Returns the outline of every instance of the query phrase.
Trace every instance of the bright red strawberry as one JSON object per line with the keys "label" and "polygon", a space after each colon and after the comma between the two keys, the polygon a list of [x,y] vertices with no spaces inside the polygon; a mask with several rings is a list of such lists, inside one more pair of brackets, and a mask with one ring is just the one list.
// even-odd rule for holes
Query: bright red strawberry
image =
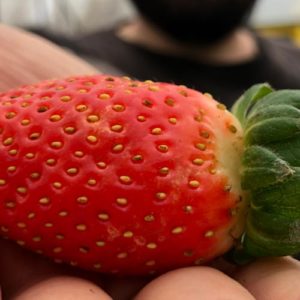
{"label": "bright red strawberry", "polygon": [[239,122],[224,107],[209,96],[182,86],[160,83],[133,81],[129,79],[98,75],[43,82],[36,85],[23,87],[0,95],[0,206],[0,218],[1,234],[34,251],[83,268],[125,274],[145,274],[193,264],[200,264],[226,252],[242,233],[245,203],[240,186],[240,163],[243,147],[243,139]]}

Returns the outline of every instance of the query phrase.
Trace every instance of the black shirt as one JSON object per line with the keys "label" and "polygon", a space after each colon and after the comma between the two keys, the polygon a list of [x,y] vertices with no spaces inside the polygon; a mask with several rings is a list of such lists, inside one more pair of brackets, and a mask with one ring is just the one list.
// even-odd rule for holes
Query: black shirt
{"label": "black shirt", "polygon": [[59,44],[67,47],[71,49],[81,56],[88,57],[103,73],[114,73],[111,75],[126,75],[141,80],[150,80],[176,83],[185,85],[203,92],[210,92],[216,99],[230,107],[234,102],[247,88],[256,83],[267,82],[277,89],[288,88],[300,88],[300,49],[287,40],[266,39],[255,35],[260,53],[253,59],[239,64],[218,66],[219,65],[211,65],[185,58],[166,55],[153,52],[140,46],[134,45],[126,42],[117,37],[113,30],[107,30],[94,33],[74,40],[58,39],[54,40]]}

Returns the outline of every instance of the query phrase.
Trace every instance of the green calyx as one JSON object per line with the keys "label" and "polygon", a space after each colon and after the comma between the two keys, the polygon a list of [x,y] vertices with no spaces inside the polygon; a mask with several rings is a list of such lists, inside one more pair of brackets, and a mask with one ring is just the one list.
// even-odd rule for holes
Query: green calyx
{"label": "green calyx", "polygon": [[235,104],[232,109],[233,114],[238,118],[244,130],[244,142],[245,148],[242,161],[241,184],[248,198],[249,208],[245,231],[240,240],[237,247],[231,252],[231,256],[237,263],[244,263],[256,257],[293,255],[300,252],[300,90],[287,90],[275,91],[267,84],[259,84],[250,88]]}

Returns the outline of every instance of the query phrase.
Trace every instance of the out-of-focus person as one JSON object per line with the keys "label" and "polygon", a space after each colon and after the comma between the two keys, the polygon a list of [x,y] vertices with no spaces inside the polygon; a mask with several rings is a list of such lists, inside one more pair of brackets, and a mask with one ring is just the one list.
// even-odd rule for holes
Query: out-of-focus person
{"label": "out-of-focus person", "polygon": [[141,80],[148,79],[183,84],[204,92],[210,92],[220,101],[230,106],[244,90],[253,84],[260,82],[268,82],[275,88],[300,88],[300,50],[290,42],[283,40],[263,38],[250,28],[247,21],[256,2],[255,0],[151,0],[131,0],[140,15],[129,22],[119,24],[112,29],[99,31],[73,40],[55,39],[59,43],[72,49],[81,55],[87,57],[104,72],[116,74],[125,74]]}
{"label": "out-of-focus person", "polygon": [[[93,300],[126,300],[130,299],[141,300],[197,300],[201,294],[201,299],[206,300],[226,299],[237,300],[264,300],[299,299],[300,287],[298,283],[300,274],[300,263],[292,258],[279,258],[259,260],[246,266],[237,268],[233,266],[229,268],[219,266],[223,272],[207,266],[195,266],[171,271],[155,278],[151,277],[147,278],[138,277],[122,278],[84,271],[62,264],[54,263],[47,259],[30,252],[12,242],[0,238],[0,245],[0,293],[4,300],[51,300],[55,299],[64,300],[76,299]],[[29,84],[47,78],[67,76],[77,74],[92,74],[96,70],[81,60],[46,41],[26,32],[0,25],[1,50],[0,55],[0,78],[1,88],[5,90],[23,84]]]}

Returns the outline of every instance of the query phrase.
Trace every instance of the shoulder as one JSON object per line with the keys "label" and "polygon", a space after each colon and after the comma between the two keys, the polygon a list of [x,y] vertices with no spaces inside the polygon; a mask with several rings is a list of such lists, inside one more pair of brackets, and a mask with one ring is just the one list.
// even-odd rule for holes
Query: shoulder
{"label": "shoulder", "polygon": [[258,40],[263,49],[268,51],[268,53],[272,55],[274,54],[279,55],[282,57],[286,57],[288,54],[289,58],[293,57],[299,60],[300,56],[300,48],[293,43],[293,42],[288,39],[280,38],[282,39],[276,38],[267,38],[259,37]]}
{"label": "shoulder", "polygon": [[285,39],[274,39],[258,37],[258,42],[261,52],[261,61],[264,65],[264,69],[268,72],[270,77],[273,77],[275,88],[300,88],[300,48],[293,43],[289,40]]}

